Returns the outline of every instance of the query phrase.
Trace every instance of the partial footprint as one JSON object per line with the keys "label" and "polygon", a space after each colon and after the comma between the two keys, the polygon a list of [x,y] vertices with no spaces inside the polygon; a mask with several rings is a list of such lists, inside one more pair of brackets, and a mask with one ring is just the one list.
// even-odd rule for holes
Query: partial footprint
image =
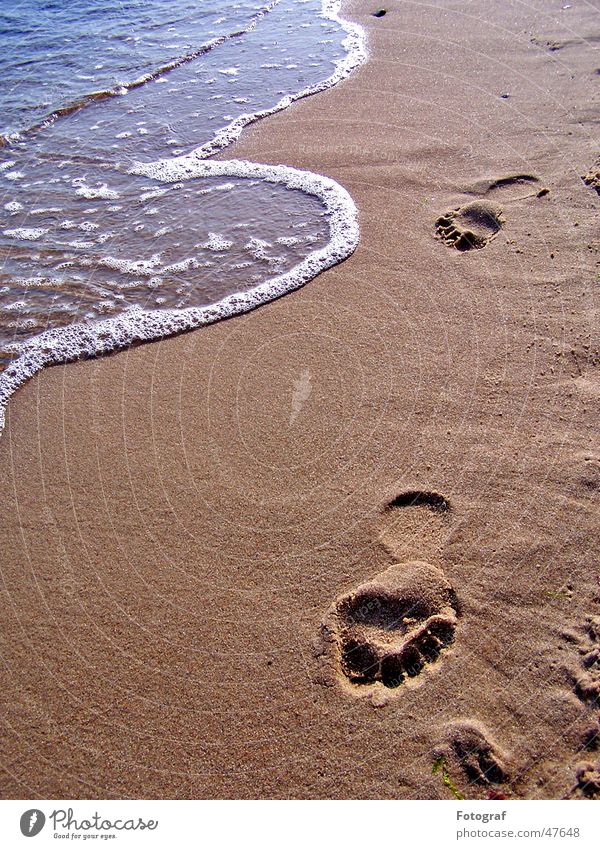
{"label": "partial footprint", "polygon": [[405,560],[421,559],[435,562],[451,532],[453,514],[452,507],[448,499],[439,492],[413,489],[401,492],[386,505],[383,512],[383,529],[379,538],[381,544],[396,561]]}
{"label": "partial footprint", "polygon": [[501,785],[508,780],[507,756],[497,744],[483,725],[475,721],[466,720],[452,723],[446,726],[443,740],[434,751],[434,764],[443,767],[448,778],[445,782],[456,794],[456,786],[459,782],[459,789],[466,798],[471,795],[465,783],[487,789],[488,798],[502,798],[501,794],[493,789],[493,785]]}
{"label": "partial footprint", "polygon": [[575,693],[581,701],[588,705],[595,707],[600,706],[600,616],[589,616],[581,633],[574,633],[565,634],[566,638],[577,645],[580,657],[579,665],[568,670]]}
{"label": "partial footprint", "polygon": [[[600,747],[600,714],[596,711],[600,704],[600,616],[588,616],[585,626],[575,631],[565,631],[562,636],[577,648],[580,662],[566,669],[575,694],[590,711],[589,722],[582,735],[579,756],[584,752],[597,752]],[[566,798],[580,797],[591,798],[600,798],[600,761],[574,763],[575,783],[567,793]]]}
{"label": "partial footprint", "polygon": [[596,493],[600,492],[600,456],[590,451],[584,451],[575,455],[573,466],[577,472],[577,481],[588,491],[592,493]]}
{"label": "partial footprint", "polygon": [[582,178],[583,182],[587,185],[596,190],[597,193],[600,194],[600,159],[594,165]]}
{"label": "partial footprint", "polygon": [[593,33],[588,34],[589,35],[569,39],[565,38],[545,38],[537,36],[531,37],[530,41],[534,44],[552,52],[575,46],[586,45],[592,45],[600,41],[600,35]]}
{"label": "partial footprint", "polygon": [[586,762],[578,764],[576,768],[576,774],[577,784],[575,790],[581,795],[587,798],[596,799],[600,799],[600,761],[594,762]]}
{"label": "partial footprint", "polygon": [[484,200],[477,200],[465,204],[450,211],[438,218],[435,225],[438,238],[460,251],[465,251],[484,248],[498,234],[504,223],[501,207],[495,202]]}
{"label": "partial footprint", "polygon": [[434,663],[445,649],[453,642],[457,619],[457,606],[454,592],[441,570],[423,562],[416,561],[392,565],[384,572],[337,599],[330,609],[322,627],[322,634],[342,678],[355,688],[396,688],[409,679],[416,677],[429,665]]}
{"label": "partial footprint", "polygon": [[541,197],[549,193],[549,188],[541,187],[539,178],[531,173],[516,172],[493,178],[482,179],[465,189],[466,193],[479,195],[505,203],[522,200],[534,197]]}

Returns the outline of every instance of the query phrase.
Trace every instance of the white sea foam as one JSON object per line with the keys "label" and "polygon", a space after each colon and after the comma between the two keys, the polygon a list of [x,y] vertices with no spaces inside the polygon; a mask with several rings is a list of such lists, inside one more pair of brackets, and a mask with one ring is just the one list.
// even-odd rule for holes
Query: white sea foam
{"label": "white sea foam", "polygon": [[208,240],[202,244],[202,247],[208,250],[219,252],[227,250],[233,246],[233,242],[224,238],[220,234],[210,233],[209,234]]}
{"label": "white sea foam", "polygon": [[67,242],[68,246],[76,249],[83,250],[88,250],[94,248],[94,242],[88,241],[76,240]]}
{"label": "white sea foam", "polygon": [[238,138],[245,127],[254,122],[284,109],[297,100],[330,88],[345,78],[366,60],[366,43],[364,30],[360,25],[344,20],[339,15],[341,0],[323,0],[321,16],[337,23],[348,34],[342,43],[346,54],[335,63],[333,73],[326,79],[303,89],[296,93],[283,96],[273,107],[254,113],[242,114],[216,133],[213,139],[198,149],[195,154],[205,159],[222,149]]}
{"label": "white sea foam", "polygon": [[99,260],[94,260],[99,264],[112,270],[131,275],[153,276],[157,269],[161,267],[161,261],[160,254],[154,254],[150,259],[134,261],[109,257],[105,257]]}
{"label": "white sea foam", "polygon": [[140,200],[144,201],[158,198],[168,193],[168,189],[154,189],[145,192],[140,195]]}
{"label": "white sea foam", "polygon": [[91,187],[83,183],[76,191],[76,194],[85,198],[86,199],[117,199],[120,197],[119,193],[112,189],[110,189],[105,183],[98,187]]}
{"label": "white sea foam", "polygon": [[3,230],[3,235],[14,238],[30,241],[37,241],[44,235],[49,232],[49,228],[19,228],[15,229]]}
{"label": "white sea foam", "polygon": [[200,195],[210,194],[216,191],[229,191],[235,187],[235,183],[224,183],[222,184],[198,191],[197,194]]}
{"label": "white sea foam", "polygon": [[[163,310],[129,309],[117,316],[87,324],[82,323],[45,331],[13,349],[18,356],[0,376],[0,431],[4,425],[5,407],[11,395],[25,382],[45,366],[100,355],[128,347],[135,342],[150,341],[197,328],[252,310],[302,286],[320,273],[348,257],[358,245],[359,233],[357,210],[348,192],[331,178],[281,165],[263,165],[240,160],[210,161],[205,160],[235,140],[247,125],[287,107],[294,101],[329,88],[346,77],[366,59],[365,34],[359,25],[341,19],[339,15],[341,0],[323,0],[322,16],[339,24],[347,34],[343,44],[347,54],[336,63],[333,74],[321,82],[281,98],[274,107],[252,114],[241,115],[217,133],[211,141],[188,155],[134,166],[130,172],[168,183],[203,177],[234,177],[265,181],[301,191],[320,199],[328,216],[330,239],[325,247],[313,251],[290,270],[256,285],[247,291],[231,294],[208,306]],[[159,254],[149,260],[129,264],[122,260],[103,260],[105,266],[143,276],[154,275],[160,264]],[[76,193],[86,198],[118,198],[118,193],[105,186],[93,188],[83,184]],[[262,14],[277,5],[278,0],[273,0]],[[254,245],[256,250],[264,250],[264,245]],[[254,28],[259,21],[257,16],[250,28]]]}
{"label": "white sea foam", "polygon": [[252,237],[244,247],[248,250],[255,259],[260,260],[269,260],[269,255],[266,249],[271,247],[270,243],[257,237]]}
{"label": "white sea foam", "polygon": [[30,215],[35,215],[56,214],[65,211],[61,208],[57,207],[41,207],[35,208],[30,210]]}

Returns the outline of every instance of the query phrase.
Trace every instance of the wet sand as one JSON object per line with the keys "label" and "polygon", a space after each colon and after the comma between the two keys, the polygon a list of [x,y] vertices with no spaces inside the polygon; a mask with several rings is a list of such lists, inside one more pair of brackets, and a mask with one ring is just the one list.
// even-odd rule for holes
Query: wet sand
{"label": "wet sand", "polygon": [[360,211],[361,243],[353,256],[297,292],[248,315],[108,358],[46,370],[13,397],[0,447],[2,586],[2,796],[21,798],[203,797],[438,798],[552,798],[593,796],[599,792],[600,496],[597,191],[581,179],[597,160],[598,22],[594,6],[553,2],[518,4],[389,2],[384,17],[371,16],[377,5],[355,0],[344,11],[368,29],[370,61],[347,81],[251,128],[223,156],[306,168],[333,177],[349,190]]}

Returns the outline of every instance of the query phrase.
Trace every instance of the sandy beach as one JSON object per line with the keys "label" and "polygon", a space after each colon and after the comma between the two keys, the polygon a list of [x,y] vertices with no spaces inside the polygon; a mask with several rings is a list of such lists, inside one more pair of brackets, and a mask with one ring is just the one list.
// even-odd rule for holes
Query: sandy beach
{"label": "sandy beach", "polygon": [[[600,396],[598,204],[599,7],[593,3],[388,2],[381,18],[372,2],[349,0],[342,13],[367,29],[369,61],[345,81],[247,129],[219,158],[295,166],[331,177],[349,191],[358,208],[362,238],[355,254],[299,290],[246,315],[101,359],[45,369],[12,398],[0,444],[2,587],[2,797],[7,798],[588,798],[600,795]],[[385,624],[400,611],[405,625],[392,633]]]}

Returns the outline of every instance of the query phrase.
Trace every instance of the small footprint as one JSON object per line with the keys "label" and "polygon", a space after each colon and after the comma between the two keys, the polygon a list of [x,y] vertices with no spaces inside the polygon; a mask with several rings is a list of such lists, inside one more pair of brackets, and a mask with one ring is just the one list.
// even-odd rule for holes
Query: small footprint
{"label": "small footprint", "polygon": [[461,251],[484,248],[498,234],[504,223],[502,208],[495,202],[484,200],[477,200],[465,204],[450,211],[438,218],[435,224],[437,237],[447,244]]}
{"label": "small footprint", "polygon": [[413,490],[409,490],[399,494],[389,502],[388,509],[392,509],[402,507],[415,507],[424,506],[435,512],[444,513],[450,510],[450,503],[444,496],[436,492],[431,491]]}
{"label": "small footprint", "polygon": [[505,203],[524,200],[534,197],[542,197],[549,193],[549,189],[540,185],[540,180],[535,174],[520,172],[516,172],[498,177],[483,179],[466,188],[465,192]]}
{"label": "small footprint", "polygon": [[600,760],[595,762],[587,762],[579,763],[576,768],[576,776],[577,782],[575,790],[581,795],[587,798],[596,799],[600,799]]}
{"label": "small footprint", "polygon": [[570,642],[575,642],[578,647],[580,658],[579,667],[568,670],[575,693],[581,701],[588,705],[595,707],[600,706],[600,616],[589,616],[581,634],[570,634],[566,635]]}
{"label": "small footprint", "polygon": [[383,526],[379,539],[380,543],[396,561],[418,559],[436,563],[441,551],[451,532],[453,524],[453,511],[451,503],[444,495],[434,491],[411,489],[402,492],[394,497],[385,507],[383,513]]}
{"label": "small footprint", "polygon": [[443,742],[434,750],[434,757],[438,762],[443,761],[450,777],[456,782],[460,773],[469,784],[491,789],[492,785],[500,785],[508,780],[507,756],[494,741],[485,727],[480,723],[470,720],[463,720],[446,725]]}
{"label": "small footprint", "polygon": [[530,42],[552,52],[575,46],[595,44],[600,40],[600,35],[592,33],[585,36],[567,39],[561,39],[545,38],[537,36],[531,37]]}
{"label": "small footprint", "polygon": [[334,652],[338,667],[344,679],[356,688],[396,688],[409,679],[415,678],[428,666],[435,663],[443,651],[453,642],[457,619],[457,606],[454,592],[441,570],[424,562],[414,561],[394,565],[364,584],[338,598],[332,606],[323,624],[323,630],[326,641]]}
{"label": "small footprint", "polygon": [[600,456],[591,452],[580,452],[575,458],[573,465],[577,470],[578,474],[578,481],[585,489],[591,493],[596,493],[600,492]]}
{"label": "small footprint", "polygon": [[593,717],[582,735],[581,748],[583,751],[594,752],[600,750],[600,713],[597,716]]}
{"label": "small footprint", "polygon": [[600,195],[600,160],[598,160],[590,170],[584,175],[582,177],[583,182],[588,186],[594,189]]}
{"label": "small footprint", "polygon": [[[566,672],[570,680],[575,694],[590,711],[589,722],[582,735],[580,752],[596,753],[600,747],[600,713],[596,712],[600,704],[600,616],[589,615],[584,626],[575,631],[563,631],[563,637],[578,650],[579,658],[578,665],[567,667]],[[600,798],[600,761],[574,763],[575,783],[566,794],[566,798],[580,797],[591,798]]]}

